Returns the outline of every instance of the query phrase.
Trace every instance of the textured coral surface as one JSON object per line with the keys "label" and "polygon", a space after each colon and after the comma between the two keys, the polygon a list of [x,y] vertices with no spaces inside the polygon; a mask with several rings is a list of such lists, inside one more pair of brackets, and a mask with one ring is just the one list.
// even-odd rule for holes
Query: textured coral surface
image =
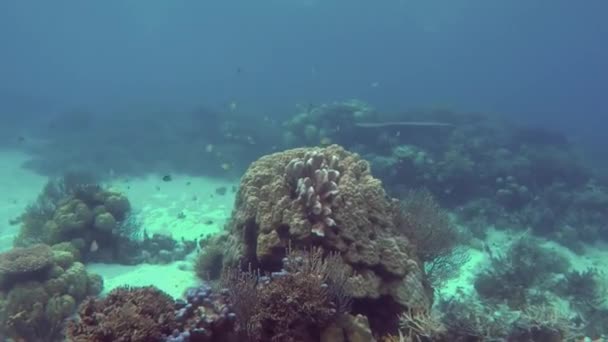
{"label": "textured coral surface", "polygon": [[387,197],[380,181],[371,175],[369,164],[356,154],[351,153],[336,145],[323,148],[298,148],[266,156],[253,163],[242,178],[230,228],[235,239],[233,247],[239,261],[269,271],[280,269],[282,259],[289,244],[296,248],[308,248],[321,245],[326,251],[339,251],[346,266],[352,268],[354,272],[348,283],[348,290],[355,299],[395,304],[399,307],[428,307],[430,300],[419,261],[415,258],[415,248],[405,236],[399,234],[396,226],[398,207],[395,201]]}

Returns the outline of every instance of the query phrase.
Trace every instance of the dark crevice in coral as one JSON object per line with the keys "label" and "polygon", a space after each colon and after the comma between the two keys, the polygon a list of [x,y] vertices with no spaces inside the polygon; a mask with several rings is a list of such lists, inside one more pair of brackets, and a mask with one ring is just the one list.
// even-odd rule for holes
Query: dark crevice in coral
{"label": "dark crevice in coral", "polygon": [[255,218],[251,218],[244,222],[243,231],[244,251],[243,255],[245,259],[245,265],[241,265],[242,267],[247,268],[250,266],[255,269],[259,267],[259,263],[256,252],[257,248],[257,239],[259,227],[255,221]]}
{"label": "dark crevice in coral", "polygon": [[398,335],[399,323],[399,314],[404,311],[404,307],[398,304],[388,296],[383,296],[377,299],[354,299],[352,303],[352,315],[361,314],[367,317],[372,331],[376,334],[380,336],[391,334]]}
{"label": "dark crevice in coral", "polygon": [[276,231],[280,239],[289,239],[290,235],[289,234],[290,226],[286,224],[282,224],[277,227]]}

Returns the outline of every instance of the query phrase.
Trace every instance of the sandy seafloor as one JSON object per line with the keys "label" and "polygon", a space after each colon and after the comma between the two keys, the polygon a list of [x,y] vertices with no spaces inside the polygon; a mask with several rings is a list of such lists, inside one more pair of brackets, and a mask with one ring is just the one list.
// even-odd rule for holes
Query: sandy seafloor
{"label": "sandy seafloor", "polygon": [[[143,226],[150,235],[154,233],[170,233],[176,239],[196,239],[202,236],[220,231],[230,216],[235,196],[234,190],[238,184],[238,178],[231,182],[224,180],[171,174],[173,181],[163,182],[162,175],[153,175],[143,178],[117,178],[103,184],[108,187],[125,193],[131,202],[133,208],[142,222]],[[34,201],[48,179],[21,167],[27,156],[17,152],[0,150],[0,197],[0,242],[0,252],[10,249],[18,227],[9,225],[9,221],[20,215],[27,205]],[[104,279],[104,293],[120,285],[142,286],[147,285],[154,285],[175,297],[180,297],[186,288],[199,284],[192,267],[196,251],[188,259],[165,265],[144,264],[133,266],[102,264],[87,264],[87,270],[100,274]],[[225,186],[227,190],[224,195],[217,194],[216,189]],[[183,218],[178,218],[179,213],[183,213]]]}
{"label": "sandy seafloor", "polygon": [[[171,233],[175,239],[181,238],[192,239],[220,231],[230,216],[235,196],[233,190],[238,184],[238,178],[231,182],[223,180],[172,174],[172,182],[162,182],[162,175],[151,175],[145,178],[115,179],[105,184],[111,188],[124,192],[130,200],[148,233]],[[34,201],[48,179],[21,167],[27,156],[18,152],[0,150],[0,233],[0,252],[10,249],[18,227],[9,225],[9,220],[18,216],[28,204]],[[102,264],[90,264],[86,266],[90,271],[100,274],[104,279],[104,294],[120,285],[140,286],[154,285],[176,298],[180,297],[186,288],[197,285],[200,281],[194,276],[193,263],[196,251],[188,259],[165,265],[155,265],[145,264],[133,266]],[[471,248],[469,251],[471,258],[454,279],[449,280],[436,293],[443,297],[467,297],[474,293],[473,282],[476,273],[489,262],[488,256],[484,251]],[[588,247],[586,253],[578,255],[571,252],[566,248],[552,242],[544,244],[556,252],[566,255],[570,260],[574,269],[581,270],[593,267],[608,275],[608,245],[604,244]],[[505,249],[511,242],[522,234],[490,228],[485,243],[495,255]],[[218,195],[215,190],[220,187],[227,187],[226,195]],[[184,218],[177,218],[180,212],[184,214]]]}

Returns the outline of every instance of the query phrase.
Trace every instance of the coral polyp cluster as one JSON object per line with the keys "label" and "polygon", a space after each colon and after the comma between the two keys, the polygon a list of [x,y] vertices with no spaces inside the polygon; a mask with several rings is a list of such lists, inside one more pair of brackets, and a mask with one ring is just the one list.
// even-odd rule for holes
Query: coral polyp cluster
{"label": "coral polyp cluster", "polygon": [[285,172],[290,184],[295,187],[295,192],[297,198],[304,207],[308,216],[312,223],[312,233],[318,236],[325,236],[326,229],[336,226],[335,220],[331,217],[333,201],[339,193],[338,185],[340,174],[338,170],[339,157],[333,155],[328,159],[321,153],[317,151],[308,152],[303,158],[294,158],[287,164]]}

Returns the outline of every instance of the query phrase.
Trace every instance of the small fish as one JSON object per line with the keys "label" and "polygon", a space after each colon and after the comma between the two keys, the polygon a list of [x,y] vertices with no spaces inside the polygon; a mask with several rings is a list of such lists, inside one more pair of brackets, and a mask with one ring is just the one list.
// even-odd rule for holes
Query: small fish
{"label": "small fish", "polygon": [[236,110],[238,106],[236,102],[235,101],[231,101],[233,102],[230,102],[229,106],[229,110],[233,112],[236,111]]}
{"label": "small fish", "polygon": [[168,182],[172,181],[172,176],[168,174],[166,176],[165,174],[162,178],[162,179],[164,182]]}
{"label": "small fish", "polygon": [[97,240],[93,240],[90,245],[89,251],[92,253],[93,253],[99,250],[99,246],[97,242],[95,241]]}
{"label": "small fish", "polygon": [[230,163],[223,163],[220,165],[223,170],[227,171],[231,169],[231,167],[232,167]]}
{"label": "small fish", "polygon": [[23,136],[18,136],[17,139],[18,142],[21,143],[25,142],[26,138]]}
{"label": "small fish", "polygon": [[205,150],[208,154],[209,153],[213,152],[214,148],[214,145],[212,144],[208,144],[207,146],[206,144]]}
{"label": "small fish", "polygon": [[376,81],[377,82],[373,82],[369,85],[373,88],[376,88],[380,86],[380,83]]}

